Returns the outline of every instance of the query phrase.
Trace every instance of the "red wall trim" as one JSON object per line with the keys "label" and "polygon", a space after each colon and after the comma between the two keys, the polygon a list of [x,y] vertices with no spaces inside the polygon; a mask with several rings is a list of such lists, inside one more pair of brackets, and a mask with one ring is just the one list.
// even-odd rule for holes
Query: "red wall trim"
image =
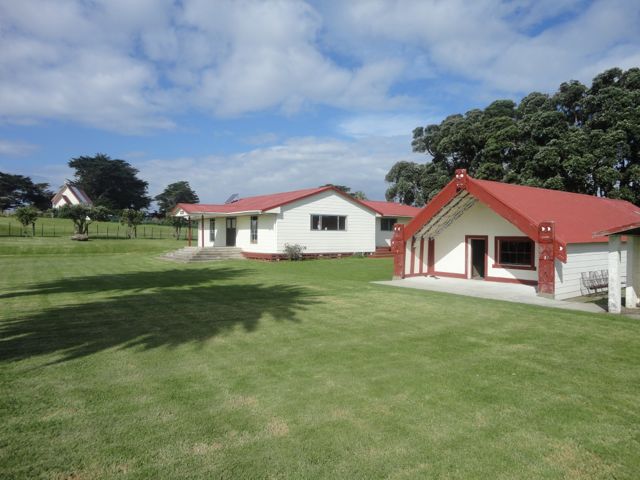
{"label": "red wall trim", "polygon": [[419,273],[423,275],[424,265],[424,237],[421,237],[420,243],[419,264]]}
{"label": "red wall trim", "polygon": [[480,239],[485,241],[484,266],[485,274],[483,278],[485,279],[488,275],[488,248],[489,250],[488,241],[488,235],[465,235],[465,271],[464,278],[470,278],[469,271],[469,262],[470,240],[475,239]]}
{"label": "red wall trim", "polygon": [[[494,239],[494,262],[493,267],[496,268],[530,270],[536,270],[535,263],[535,242],[528,237],[524,236],[496,236]],[[530,265],[520,265],[500,264],[500,241],[527,241],[532,244]]]}
{"label": "red wall trim", "polygon": [[[286,260],[286,254],[272,253],[250,252],[244,251],[240,253],[247,259],[262,260],[273,261]],[[330,258],[337,258],[350,257],[362,253],[360,252],[339,252],[335,253],[331,252],[332,253],[309,253],[303,254],[303,258],[307,259]]]}

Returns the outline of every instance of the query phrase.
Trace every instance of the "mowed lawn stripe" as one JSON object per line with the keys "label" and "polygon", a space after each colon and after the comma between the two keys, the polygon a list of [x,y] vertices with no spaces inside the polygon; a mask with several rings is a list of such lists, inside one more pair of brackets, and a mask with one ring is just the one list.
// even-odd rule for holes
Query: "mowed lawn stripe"
{"label": "mowed lawn stripe", "polygon": [[0,401],[0,477],[17,478],[633,478],[640,467],[638,459],[640,326],[629,318],[548,309],[420,291],[388,288],[368,282],[388,278],[392,264],[386,259],[353,259],[271,263],[229,262],[186,266],[156,260],[160,244],[138,240],[124,243],[123,253],[107,253],[113,246],[95,240],[86,251],[72,250],[63,255],[44,255],[36,249],[0,258],[4,274],[0,280],[0,371],[3,395]]}

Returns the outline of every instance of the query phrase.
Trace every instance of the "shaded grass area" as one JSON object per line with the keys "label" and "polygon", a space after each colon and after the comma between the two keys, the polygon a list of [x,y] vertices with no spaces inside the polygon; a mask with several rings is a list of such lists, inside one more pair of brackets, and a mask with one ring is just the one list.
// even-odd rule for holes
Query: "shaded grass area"
{"label": "shaded grass area", "polygon": [[187,245],[186,241],[171,239],[98,239],[90,238],[89,241],[83,242],[73,241],[66,237],[52,238],[29,237],[23,238],[6,238],[0,238],[0,256],[55,255],[87,255],[110,254],[118,253],[131,255],[148,254],[157,254],[181,248]]}
{"label": "shaded grass area", "polygon": [[229,262],[192,266],[160,262],[150,253],[95,254],[91,251],[62,255],[18,255],[1,257],[0,299],[0,478],[635,478],[639,468],[640,326],[630,319],[384,287],[367,282],[388,278],[392,265],[388,259],[353,259],[271,263]]}

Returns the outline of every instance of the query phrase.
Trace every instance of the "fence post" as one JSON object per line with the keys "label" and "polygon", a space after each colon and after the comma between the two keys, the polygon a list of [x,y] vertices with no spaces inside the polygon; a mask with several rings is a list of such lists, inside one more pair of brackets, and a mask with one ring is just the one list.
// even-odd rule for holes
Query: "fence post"
{"label": "fence post", "polygon": [[106,236],[108,240],[109,238],[109,225],[107,225],[107,229]]}
{"label": "fence post", "polygon": [[153,233],[153,226],[151,229],[151,238],[153,239],[154,238]]}
{"label": "fence post", "polygon": [[119,240],[119,224],[117,227],[116,239],[117,237]]}

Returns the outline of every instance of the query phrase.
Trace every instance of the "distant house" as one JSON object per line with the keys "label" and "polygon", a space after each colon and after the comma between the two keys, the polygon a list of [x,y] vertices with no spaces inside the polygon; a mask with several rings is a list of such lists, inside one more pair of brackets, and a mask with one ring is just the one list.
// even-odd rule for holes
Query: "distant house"
{"label": "distant house", "polygon": [[[406,225],[396,225],[392,245],[395,254],[394,277],[428,275],[536,285],[539,293],[563,299],[588,293],[584,279],[608,269],[609,249],[605,235],[594,236],[594,232],[602,232],[617,226],[640,222],[640,209],[629,202],[586,195],[475,179],[469,176],[465,170],[458,170],[454,179],[448,184]],[[624,257],[620,262],[623,276],[626,263]]]}
{"label": "distant house", "polygon": [[88,195],[82,189],[71,183],[66,182],[54,196],[52,199],[52,208],[59,208],[65,205],[75,205],[80,204],[89,205],[93,205],[92,201]]}
{"label": "distant house", "polygon": [[420,209],[388,202],[360,201],[334,187],[329,186],[244,198],[225,204],[177,204],[172,215],[191,218],[198,224],[197,243],[198,247],[239,247],[246,258],[273,259],[283,256],[286,244],[298,244],[304,246],[306,255],[349,255],[355,253],[373,253],[377,246],[388,248],[395,222],[406,223]]}

